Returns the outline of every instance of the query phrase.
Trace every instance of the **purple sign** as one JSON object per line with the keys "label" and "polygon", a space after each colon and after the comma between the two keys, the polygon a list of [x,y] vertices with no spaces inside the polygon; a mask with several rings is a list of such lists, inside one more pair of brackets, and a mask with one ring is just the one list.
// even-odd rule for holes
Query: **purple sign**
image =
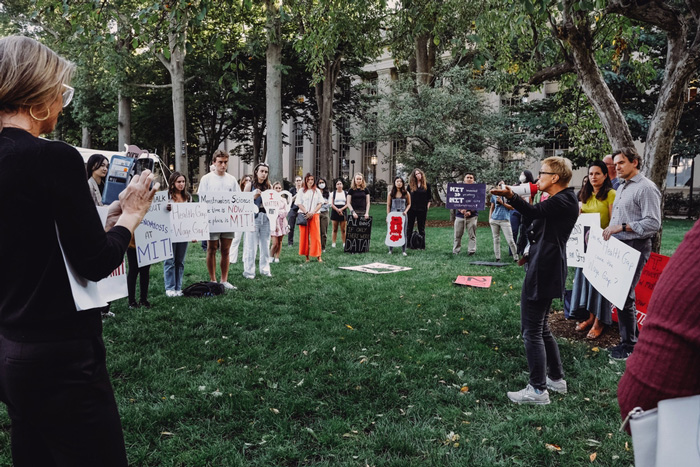
{"label": "purple sign", "polygon": [[446,197],[446,209],[463,209],[480,211],[484,210],[486,194],[486,185],[482,183],[480,184],[452,183],[448,183]]}

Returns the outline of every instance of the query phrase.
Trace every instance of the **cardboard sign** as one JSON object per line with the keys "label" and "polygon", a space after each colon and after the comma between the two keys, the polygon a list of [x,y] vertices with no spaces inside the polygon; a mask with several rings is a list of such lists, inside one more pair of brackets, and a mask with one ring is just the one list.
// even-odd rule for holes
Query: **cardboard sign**
{"label": "cardboard sign", "polygon": [[138,266],[141,267],[160,262],[173,257],[172,246],[170,236],[170,213],[166,208],[168,201],[167,191],[156,192],[152,203],[148,211],[134,233],[134,238],[136,247]]}
{"label": "cardboard sign", "polygon": [[385,244],[390,247],[398,247],[403,246],[406,242],[405,231],[405,227],[407,220],[406,215],[401,212],[390,212],[387,216],[386,220],[387,224],[387,234],[385,240]]}
{"label": "cardboard sign", "polygon": [[258,211],[258,207],[254,203],[254,194],[251,192],[213,192],[201,193],[199,196],[200,200],[208,204],[209,231],[213,233],[248,232],[255,230],[255,215]]}
{"label": "cardboard sign", "polygon": [[[270,222],[271,230],[273,230],[280,212],[289,212],[292,196],[290,192],[285,190],[285,191],[278,192],[273,189],[264,191],[261,195],[262,197],[262,202]],[[282,196],[286,194],[286,198]]]}
{"label": "cardboard sign", "polygon": [[484,210],[486,194],[486,185],[482,184],[448,183],[446,195],[446,209],[462,209],[479,211]]}
{"label": "cardboard sign", "polygon": [[385,274],[411,270],[412,268],[401,266],[392,265],[381,263],[370,263],[370,264],[358,266],[346,267],[340,267],[340,269],[350,270],[355,271],[368,273],[373,274]]}
{"label": "cardboard sign", "polygon": [[365,219],[364,216],[360,216],[356,219],[350,217],[347,222],[346,235],[346,241],[344,247],[345,253],[362,253],[369,252],[372,222],[372,217]]}
{"label": "cardboard sign", "polygon": [[209,240],[209,232],[208,211],[206,203],[171,203],[170,219],[171,227],[171,242],[174,243]]}
{"label": "cardboard sign", "polygon": [[[108,302],[121,298],[127,297],[126,267],[123,261],[108,277],[97,282],[90,281],[78,275],[66,258],[59,237],[59,244],[63,257],[75,306],[78,311],[92,309],[107,306]],[[96,207],[103,225],[105,224],[109,206]]]}
{"label": "cardboard sign", "polygon": [[579,217],[570,235],[566,245],[567,265],[569,267],[583,268],[585,261],[585,256],[587,249],[588,241],[588,237],[591,227],[596,227],[600,228],[600,213],[582,213]]}
{"label": "cardboard sign", "polygon": [[641,253],[612,236],[607,242],[602,237],[602,228],[593,226],[590,231],[585,263],[583,270],[584,275],[595,288],[600,293],[613,304],[621,308],[624,304],[632,283],[640,255]]}
{"label": "cardboard sign", "polygon": [[480,288],[489,288],[491,284],[492,280],[492,276],[458,276],[456,280],[452,284],[463,286],[466,286]]}
{"label": "cardboard sign", "polygon": [[[635,287],[636,311],[636,315],[638,326],[641,330],[647,315],[647,308],[654,289],[662,272],[670,259],[670,257],[662,255],[652,252],[642,271],[639,281]],[[612,307],[612,319],[618,322],[617,307]]]}

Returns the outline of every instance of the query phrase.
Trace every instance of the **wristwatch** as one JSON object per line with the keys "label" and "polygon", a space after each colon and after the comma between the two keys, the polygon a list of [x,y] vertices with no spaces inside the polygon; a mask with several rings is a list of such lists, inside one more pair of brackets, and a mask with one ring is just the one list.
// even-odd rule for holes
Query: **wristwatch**
{"label": "wristwatch", "polygon": [[626,232],[627,224],[625,223],[620,224],[622,225],[622,232]]}

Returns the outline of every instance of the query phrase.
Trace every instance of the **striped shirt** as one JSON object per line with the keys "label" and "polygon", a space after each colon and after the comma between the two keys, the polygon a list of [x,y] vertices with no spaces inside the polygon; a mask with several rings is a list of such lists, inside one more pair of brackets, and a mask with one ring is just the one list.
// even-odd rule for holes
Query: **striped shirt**
{"label": "striped shirt", "polygon": [[630,231],[613,234],[616,238],[623,241],[629,240],[650,238],[657,233],[661,225],[661,195],[656,185],[642,174],[638,174],[628,180],[621,179],[616,193],[610,225],[619,225],[626,223]]}

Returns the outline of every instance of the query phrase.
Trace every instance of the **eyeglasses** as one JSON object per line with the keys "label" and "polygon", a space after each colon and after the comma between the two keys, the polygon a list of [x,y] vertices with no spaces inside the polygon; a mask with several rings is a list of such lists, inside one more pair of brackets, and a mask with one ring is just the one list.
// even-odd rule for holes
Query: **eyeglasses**
{"label": "eyeglasses", "polygon": [[70,103],[71,102],[75,92],[74,88],[68,85],[64,84],[63,85],[66,89],[62,94],[62,104],[63,108],[67,107]]}
{"label": "eyeglasses", "polygon": [[540,178],[543,175],[557,175],[556,173],[550,172],[546,172],[540,171],[539,174]]}

